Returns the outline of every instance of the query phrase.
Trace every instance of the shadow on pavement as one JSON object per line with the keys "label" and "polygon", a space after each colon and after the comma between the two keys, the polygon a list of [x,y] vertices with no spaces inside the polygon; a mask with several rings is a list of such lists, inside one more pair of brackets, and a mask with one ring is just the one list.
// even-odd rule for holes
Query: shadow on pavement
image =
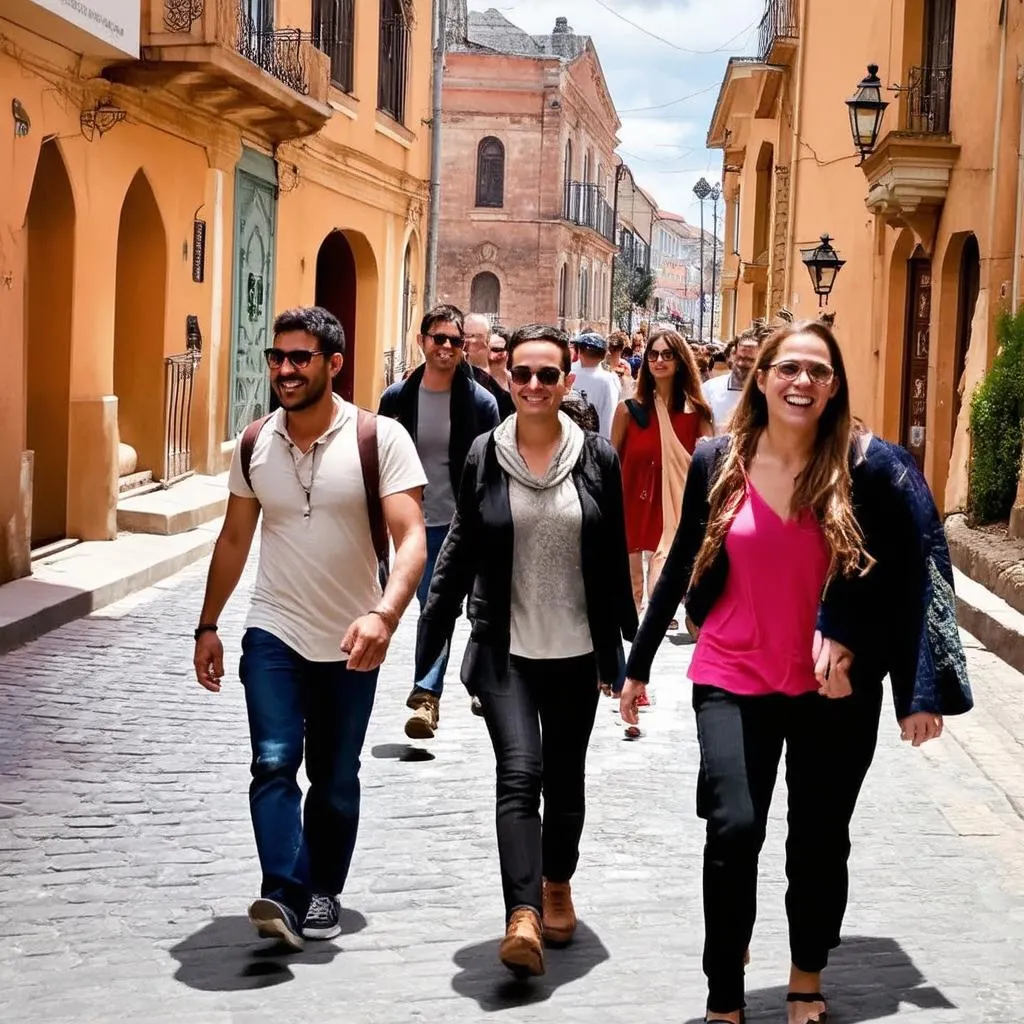
{"label": "shadow on pavement", "polygon": [[610,959],[610,954],[597,935],[581,921],[572,944],[563,949],[549,949],[545,951],[546,974],[541,977],[525,980],[516,980],[498,960],[499,938],[461,948],[453,958],[460,971],[452,980],[452,987],[460,996],[475,1000],[482,1011],[491,1012],[546,1001],[561,986],[582,978],[599,964]]}
{"label": "shadow on pavement", "polygon": [[[864,1024],[900,1014],[902,1004],[909,1004],[920,1009],[957,1009],[938,989],[925,984],[927,980],[899,944],[892,938],[851,936],[843,939],[841,946],[831,954],[829,966],[823,976],[824,989],[829,1001],[830,1019],[843,1024]],[[785,1018],[786,986],[754,990],[747,993],[747,1024],[765,1024]],[[686,1024],[704,1024],[702,1016],[690,1020]]]}
{"label": "shadow on pavement", "polygon": [[378,759],[391,759],[409,762],[435,760],[435,755],[430,751],[421,747],[416,747],[410,744],[394,743],[376,744],[371,750],[371,755]]}
{"label": "shadow on pavement", "polygon": [[[242,915],[216,918],[169,950],[180,965],[174,975],[176,980],[195,990],[217,992],[253,990],[285,983],[295,978],[290,966],[296,964],[322,965],[330,963],[342,950],[332,942],[307,942],[304,953],[291,952],[281,944],[268,942],[259,938],[247,918]],[[366,927],[368,921],[359,912],[345,908],[341,912],[342,934],[341,939]]]}

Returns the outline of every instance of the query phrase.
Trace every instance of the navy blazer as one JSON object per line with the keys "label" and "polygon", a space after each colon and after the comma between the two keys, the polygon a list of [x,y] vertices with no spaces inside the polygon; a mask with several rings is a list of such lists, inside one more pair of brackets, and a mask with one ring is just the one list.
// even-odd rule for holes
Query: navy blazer
{"label": "navy blazer", "polygon": [[[457,511],[435,566],[427,600],[418,625],[415,678],[422,678],[443,650],[467,595],[471,634],[462,667],[462,681],[473,694],[481,677],[502,678],[507,674],[510,642],[514,527],[508,493],[508,476],[498,463],[493,432],[477,439],[470,452],[458,494]],[[583,448],[571,472],[582,509],[581,560],[589,624],[601,679],[611,684],[617,680],[622,664],[622,638],[633,639],[637,626],[625,536],[622,486],[618,457],[608,441],[594,434],[586,434]]]}
{"label": "navy blazer", "polygon": [[[900,447],[873,437],[851,448],[852,497],[855,515],[874,565],[864,576],[834,578],[825,590],[817,621],[822,634],[849,647],[855,655],[850,677],[854,687],[879,686],[886,675],[890,675],[897,719],[922,710],[947,715],[964,713],[973,706],[964,654],[957,629],[952,569],[944,531],[927,484],[910,455]],[[729,435],[697,443],[686,484],[681,521],[658,584],[630,654],[626,672],[629,678],[647,681],[657,648],[684,595],[687,614],[699,628],[723,591],[729,570],[729,557],[724,545],[698,582],[691,586],[692,569],[705,535],[710,512],[709,496],[731,442]]]}

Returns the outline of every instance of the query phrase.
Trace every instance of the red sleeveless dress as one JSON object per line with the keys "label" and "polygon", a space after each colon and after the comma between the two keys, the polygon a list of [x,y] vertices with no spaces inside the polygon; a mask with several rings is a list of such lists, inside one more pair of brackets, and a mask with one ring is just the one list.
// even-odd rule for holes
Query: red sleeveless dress
{"label": "red sleeveless dress", "polygon": [[[657,550],[663,530],[661,438],[658,415],[651,408],[648,427],[642,429],[632,415],[628,415],[628,424],[621,455],[621,465],[624,493],[627,545],[630,553]],[[698,438],[700,420],[697,412],[672,412],[670,416],[675,434],[686,450],[692,455]]]}

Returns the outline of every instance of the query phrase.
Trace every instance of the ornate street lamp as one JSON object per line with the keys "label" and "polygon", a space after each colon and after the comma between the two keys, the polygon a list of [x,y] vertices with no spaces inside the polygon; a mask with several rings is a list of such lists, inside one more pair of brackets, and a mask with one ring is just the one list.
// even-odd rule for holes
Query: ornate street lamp
{"label": "ornate street lamp", "polygon": [[868,74],[860,83],[854,96],[847,101],[852,135],[855,147],[860,151],[862,164],[876,146],[884,113],[889,104],[881,98],[882,84],[877,74],[879,65],[872,64],[867,67]]}
{"label": "ornate street lamp", "polygon": [[712,191],[712,187],[703,175],[694,186],[693,192],[700,201],[700,284],[699,317],[698,339],[703,341],[704,288],[704,202]]}
{"label": "ornate street lamp", "polygon": [[713,202],[713,248],[712,271],[711,312],[709,337],[713,342],[715,335],[715,315],[717,280],[717,208],[721,193],[721,186],[716,181],[709,195]]}
{"label": "ornate street lamp", "polygon": [[822,235],[818,246],[801,250],[801,261],[807,266],[815,293],[819,296],[819,307],[827,305],[829,295],[834,285],[838,272],[845,264],[831,244],[831,237],[827,233]]}

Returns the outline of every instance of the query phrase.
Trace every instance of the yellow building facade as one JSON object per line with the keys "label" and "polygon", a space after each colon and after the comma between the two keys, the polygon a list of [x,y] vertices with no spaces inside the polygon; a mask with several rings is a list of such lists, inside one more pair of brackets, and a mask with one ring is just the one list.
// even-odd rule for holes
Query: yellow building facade
{"label": "yellow building facade", "polygon": [[0,13],[0,337],[7,371],[0,379],[0,583],[28,573],[31,548],[62,538],[113,539],[119,492],[150,477],[169,485],[189,472],[222,472],[244,424],[268,410],[269,398],[264,358],[274,314],[287,306],[318,302],[339,315],[349,340],[341,392],[362,405],[372,405],[414,336],[423,274],[429,162],[431,22],[430,5],[398,0],[144,0],[93,0],[72,9],[56,0],[10,0]]}
{"label": "yellow building facade", "polygon": [[[808,0],[766,0],[757,55],[730,60],[708,136],[709,145],[723,150],[723,195],[726,203],[722,330],[725,336],[785,307],[799,317],[818,316],[819,305],[801,255],[827,233],[844,261],[827,305],[846,358],[855,410],[877,434],[904,444],[923,468],[940,504],[948,513],[965,506],[968,447],[966,396],[983,376],[995,352],[995,319],[1001,309],[1016,309],[1021,295],[1021,233],[1024,173],[1017,163],[1024,130],[1017,56],[1024,47],[1024,8],[997,0],[922,0],[865,0],[857,5],[821,4]],[[887,107],[876,145],[862,162],[854,147],[847,106],[869,64],[877,65]]]}

